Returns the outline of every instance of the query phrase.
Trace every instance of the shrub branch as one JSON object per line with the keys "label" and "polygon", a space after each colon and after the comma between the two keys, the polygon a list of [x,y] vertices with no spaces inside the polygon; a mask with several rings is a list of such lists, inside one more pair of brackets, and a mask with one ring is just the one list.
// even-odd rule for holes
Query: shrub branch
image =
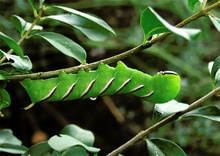
{"label": "shrub branch", "polygon": [[175,114],[169,116],[165,118],[159,122],[145,130],[140,132],[134,137],[107,155],[108,156],[116,156],[132,146],[139,141],[147,137],[147,135],[153,131],[154,131],[167,124],[176,120],[182,116],[180,115],[182,115],[193,110],[197,108],[205,101],[215,95],[220,91],[220,87],[218,87],[207,94],[193,103],[185,110]]}

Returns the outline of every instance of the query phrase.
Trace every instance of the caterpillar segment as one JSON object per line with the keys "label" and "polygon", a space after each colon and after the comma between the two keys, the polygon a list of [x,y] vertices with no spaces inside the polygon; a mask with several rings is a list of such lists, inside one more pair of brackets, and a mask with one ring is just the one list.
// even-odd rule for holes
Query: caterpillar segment
{"label": "caterpillar segment", "polygon": [[61,71],[57,78],[53,78],[42,80],[36,80],[26,79],[20,83],[24,86],[31,99],[32,103],[35,103],[43,101],[58,101],[62,100],[64,101],[77,99],[82,98],[89,98],[93,97],[109,95],[118,94],[131,94],[154,103],[163,103],[173,99],[178,93],[180,89],[180,78],[178,74],[174,72],[170,71],[160,72],[153,76],[147,74],[142,72],[135,69],[128,68],[124,63],[119,61],[116,68],[111,67],[105,64],[99,64],[98,69],[89,71],[79,70],[78,74],[67,74]]}
{"label": "caterpillar segment", "polygon": [[107,82],[106,80],[106,85],[104,87],[101,91],[100,93],[99,91],[99,95],[102,95],[104,92],[105,94],[105,92],[112,84],[115,79],[116,78],[112,78]]}
{"label": "caterpillar segment", "polygon": [[77,83],[73,83],[68,89],[65,93],[63,97],[60,99],[63,100],[67,97],[69,96],[69,95],[72,91],[76,84]]}
{"label": "caterpillar segment", "polygon": [[44,101],[52,97],[52,96],[55,92],[57,88],[57,86],[56,86],[53,88],[52,89],[45,97],[43,97],[41,101]]}

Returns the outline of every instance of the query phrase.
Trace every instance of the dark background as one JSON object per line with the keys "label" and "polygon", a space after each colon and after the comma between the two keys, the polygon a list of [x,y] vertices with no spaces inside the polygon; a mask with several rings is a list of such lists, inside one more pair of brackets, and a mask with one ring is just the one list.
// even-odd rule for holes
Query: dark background
{"label": "dark background", "polygon": [[[152,113],[154,105],[146,101],[142,101],[136,97],[128,95],[115,95],[108,97],[99,97],[95,100],[85,99],[66,102],[54,102],[50,103],[42,102],[35,105],[32,109],[26,111],[20,108],[22,108],[30,104],[30,100],[24,90],[18,82],[10,82],[6,89],[10,94],[12,102],[10,107],[2,111],[6,116],[0,119],[0,128],[8,128],[12,129],[15,136],[22,140],[23,144],[28,147],[38,142],[57,134],[66,125],[71,123],[92,131],[95,136],[95,147],[101,148],[100,155],[105,155],[121,145],[130,139],[142,130],[148,128],[151,124]],[[176,24],[194,13],[187,8],[187,0],[181,0],[177,1],[173,0],[162,1],[158,0],[153,1],[143,0],[131,1],[133,0],[81,0],[77,1],[69,0],[46,0],[45,4],[48,5],[54,4],[74,8],[86,13],[91,13],[100,17],[110,25],[116,32],[117,36],[112,36],[107,40],[103,42],[94,42],[88,39],[76,30],[68,26],[52,22],[41,22],[37,24],[44,26],[44,31],[50,31],[60,33],[70,38],[86,49],[88,57],[87,60],[88,63],[103,59],[123,52],[141,44],[143,37],[139,23],[140,14],[146,7],[151,6],[164,18],[172,24]],[[123,60],[127,66],[152,74],[162,70],[173,70],[179,73],[182,78],[182,88],[176,100],[190,104],[200,97],[204,95],[212,89],[212,85],[207,68],[208,62],[214,60],[219,54],[219,45],[220,35],[211,24],[207,18],[202,18],[186,26],[202,29],[202,33],[198,39],[192,42],[188,42],[184,39],[174,35],[171,35],[151,48]],[[220,130],[219,123],[208,120],[193,118],[166,125],[159,130],[150,134],[150,137],[160,137],[171,140],[181,146],[187,154],[192,156],[201,155],[210,155],[215,156],[220,155]],[[78,65],[78,62],[71,58],[65,56],[47,43],[40,39],[29,39],[22,44],[25,54],[29,56],[33,63],[33,72],[48,71]],[[10,16],[14,14],[19,15],[29,22],[33,22],[33,17],[31,8],[27,2],[22,0],[0,0],[0,31],[10,36],[16,40],[19,40],[19,34],[9,20]],[[122,154],[126,155],[148,155],[146,142],[139,142]],[[203,104],[208,105],[214,104],[219,105],[218,98],[213,98]],[[0,48],[8,52],[8,47],[0,40]],[[109,110],[112,108],[119,117],[115,115]],[[217,10],[212,13],[219,17]],[[208,1],[211,3],[216,1]]]}

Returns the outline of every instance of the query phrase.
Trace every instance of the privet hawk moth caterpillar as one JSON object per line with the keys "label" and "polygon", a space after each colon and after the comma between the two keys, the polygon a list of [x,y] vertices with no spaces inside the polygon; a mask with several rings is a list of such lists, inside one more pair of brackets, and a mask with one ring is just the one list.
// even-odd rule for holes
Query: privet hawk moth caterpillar
{"label": "privet hawk moth caterpillar", "polygon": [[21,83],[24,87],[29,95],[33,104],[42,101],[63,101],[76,99],[83,98],[90,98],[100,96],[110,95],[115,94],[131,94],[154,103],[164,103],[171,100],[176,97],[180,89],[180,78],[178,74],[174,72],[170,71],[160,72],[153,76],[151,76],[135,69],[128,68],[123,62],[119,61],[116,68],[111,67],[105,64],[99,64],[98,69],[89,71],[79,70],[77,74],[67,74],[61,71],[57,78],[51,78],[42,80],[36,80],[26,79]]}

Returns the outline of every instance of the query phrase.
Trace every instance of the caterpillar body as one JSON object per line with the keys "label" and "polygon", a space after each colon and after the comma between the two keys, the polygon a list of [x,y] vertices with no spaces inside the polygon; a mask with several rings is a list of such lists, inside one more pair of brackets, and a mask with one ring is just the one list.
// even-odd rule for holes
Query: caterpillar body
{"label": "caterpillar body", "polygon": [[170,71],[160,72],[153,76],[147,74],[142,72],[135,69],[128,68],[123,62],[119,61],[117,64],[116,68],[111,67],[105,64],[99,64],[98,69],[89,71],[79,70],[77,74],[67,74],[63,72],[60,72],[58,78],[51,78],[42,80],[36,80],[26,79],[23,81],[21,83],[26,90],[33,104],[34,103],[45,101],[62,101],[84,98],[89,98],[108,95],[119,94],[131,94],[154,103],[164,103],[171,100],[176,97],[180,89],[180,78],[178,74],[174,72]]}

